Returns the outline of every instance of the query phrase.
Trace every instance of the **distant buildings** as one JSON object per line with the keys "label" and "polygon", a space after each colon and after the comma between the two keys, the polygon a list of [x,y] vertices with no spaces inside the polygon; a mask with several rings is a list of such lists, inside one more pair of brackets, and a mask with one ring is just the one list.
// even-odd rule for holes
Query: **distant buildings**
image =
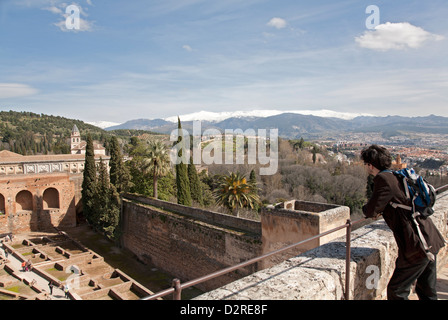
{"label": "distant buildings", "polygon": [[399,170],[403,169],[407,167],[407,164],[401,162],[401,156],[398,154],[395,161],[392,162],[392,170]]}
{"label": "distant buildings", "polygon": [[[86,141],[81,140],[81,136],[79,130],[75,124],[74,126],[71,135],[71,154],[84,154],[86,153],[86,149],[87,143]],[[100,144],[96,143],[94,143],[94,153],[100,155],[105,155],[106,151],[104,147]]]}

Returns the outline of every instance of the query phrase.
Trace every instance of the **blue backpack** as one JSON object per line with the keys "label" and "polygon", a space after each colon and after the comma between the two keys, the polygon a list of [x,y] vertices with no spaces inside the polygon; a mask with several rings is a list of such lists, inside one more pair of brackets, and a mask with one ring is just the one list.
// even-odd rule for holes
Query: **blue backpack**
{"label": "blue backpack", "polygon": [[433,206],[436,200],[436,192],[434,187],[425,181],[427,180],[415,173],[414,169],[401,169],[393,172],[394,175],[403,181],[404,188],[407,196],[412,202],[412,206],[413,207],[391,202],[390,204],[395,208],[399,207],[410,211],[410,215],[415,226],[417,234],[423,246],[425,253],[430,261],[435,261],[435,256],[430,252],[430,248],[420,228],[420,226],[416,218],[418,217],[425,219],[434,213]]}
{"label": "blue backpack", "polygon": [[403,183],[407,198],[409,198],[412,202],[413,208],[409,207],[408,210],[410,210],[414,213],[417,213],[424,218],[428,217],[434,213],[433,207],[435,203],[436,199],[436,192],[434,187],[426,181],[423,177],[419,175],[411,168],[409,169],[405,168],[397,171],[393,171],[394,175],[403,181]]}

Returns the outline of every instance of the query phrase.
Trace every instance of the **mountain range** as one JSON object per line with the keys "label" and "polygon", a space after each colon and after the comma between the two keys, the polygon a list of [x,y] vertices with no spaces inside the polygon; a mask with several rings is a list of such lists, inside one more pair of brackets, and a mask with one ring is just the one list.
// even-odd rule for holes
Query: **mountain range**
{"label": "mountain range", "polygon": [[[328,110],[312,111],[283,112],[272,110],[264,111],[266,112],[238,113],[224,112],[220,113],[202,112],[180,116],[183,128],[191,132],[194,120],[201,121],[202,130],[214,128],[222,132],[226,129],[240,129],[244,130],[251,129],[278,129],[280,137],[294,139],[302,137],[306,139],[315,138],[334,137],[354,133],[380,132],[390,137],[400,135],[404,133],[425,133],[448,134],[448,117],[432,115],[422,117],[388,116],[383,117],[364,114],[336,113]],[[105,130],[126,129],[137,129],[169,134],[177,128],[177,117],[161,119],[141,119],[131,120],[121,124],[105,128]]]}

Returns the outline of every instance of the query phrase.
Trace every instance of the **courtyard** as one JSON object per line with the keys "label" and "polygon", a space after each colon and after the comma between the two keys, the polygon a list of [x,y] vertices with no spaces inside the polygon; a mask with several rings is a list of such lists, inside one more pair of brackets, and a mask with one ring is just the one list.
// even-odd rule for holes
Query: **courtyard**
{"label": "courtyard", "polygon": [[[133,255],[117,246],[102,235],[95,232],[86,224],[61,231],[49,232],[30,232],[14,235],[12,241],[5,241],[0,251],[0,300],[137,300],[164,289],[170,287],[173,277],[155,268],[139,262]],[[189,299],[201,293],[198,289],[193,288],[184,292],[183,299]],[[24,271],[22,267],[22,262],[31,262],[32,270]],[[66,285],[70,289],[66,295],[63,289]],[[51,293],[49,282],[55,284]],[[4,250],[9,251],[6,259]]]}

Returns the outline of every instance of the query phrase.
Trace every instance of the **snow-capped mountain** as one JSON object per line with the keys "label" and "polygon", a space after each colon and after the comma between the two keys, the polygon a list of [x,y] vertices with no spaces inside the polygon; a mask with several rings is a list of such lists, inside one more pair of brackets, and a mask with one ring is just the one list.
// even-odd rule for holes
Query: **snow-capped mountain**
{"label": "snow-capped mountain", "polygon": [[[183,121],[202,121],[219,122],[231,118],[242,118],[259,117],[264,118],[285,113],[289,113],[306,115],[310,115],[327,118],[329,117],[347,120],[353,119],[359,116],[372,116],[371,114],[359,113],[339,112],[324,109],[320,110],[290,110],[286,111],[276,110],[260,110],[242,111],[220,112],[216,112],[202,111],[178,116]],[[170,117],[164,118],[165,121],[173,122],[177,122],[178,115]]]}
{"label": "snow-capped mountain", "polygon": [[[202,131],[211,128],[220,130],[233,129],[255,129],[270,129],[277,128],[280,136],[290,138],[307,138],[324,137],[333,138],[339,134],[350,134],[354,132],[382,132],[392,136],[406,132],[416,132],[441,133],[448,134],[448,118],[433,115],[422,117],[393,116],[381,117],[368,114],[345,113],[328,110],[305,110],[289,111],[267,110],[255,110],[247,112],[221,112],[217,113],[204,111],[189,114],[179,115],[183,129],[189,130],[193,129],[193,120],[201,121]],[[106,130],[123,129],[137,129],[169,134],[177,128],[177,116],[163,119],[138,119],[128,121],[120,125],[106,128]]]}
{"label": "snow-capped mountain", "polygon": [[105,121],[95,121],[91,122],[85,122],[87,123],[103,129],[114,126],[120,125],[120,123]]}

